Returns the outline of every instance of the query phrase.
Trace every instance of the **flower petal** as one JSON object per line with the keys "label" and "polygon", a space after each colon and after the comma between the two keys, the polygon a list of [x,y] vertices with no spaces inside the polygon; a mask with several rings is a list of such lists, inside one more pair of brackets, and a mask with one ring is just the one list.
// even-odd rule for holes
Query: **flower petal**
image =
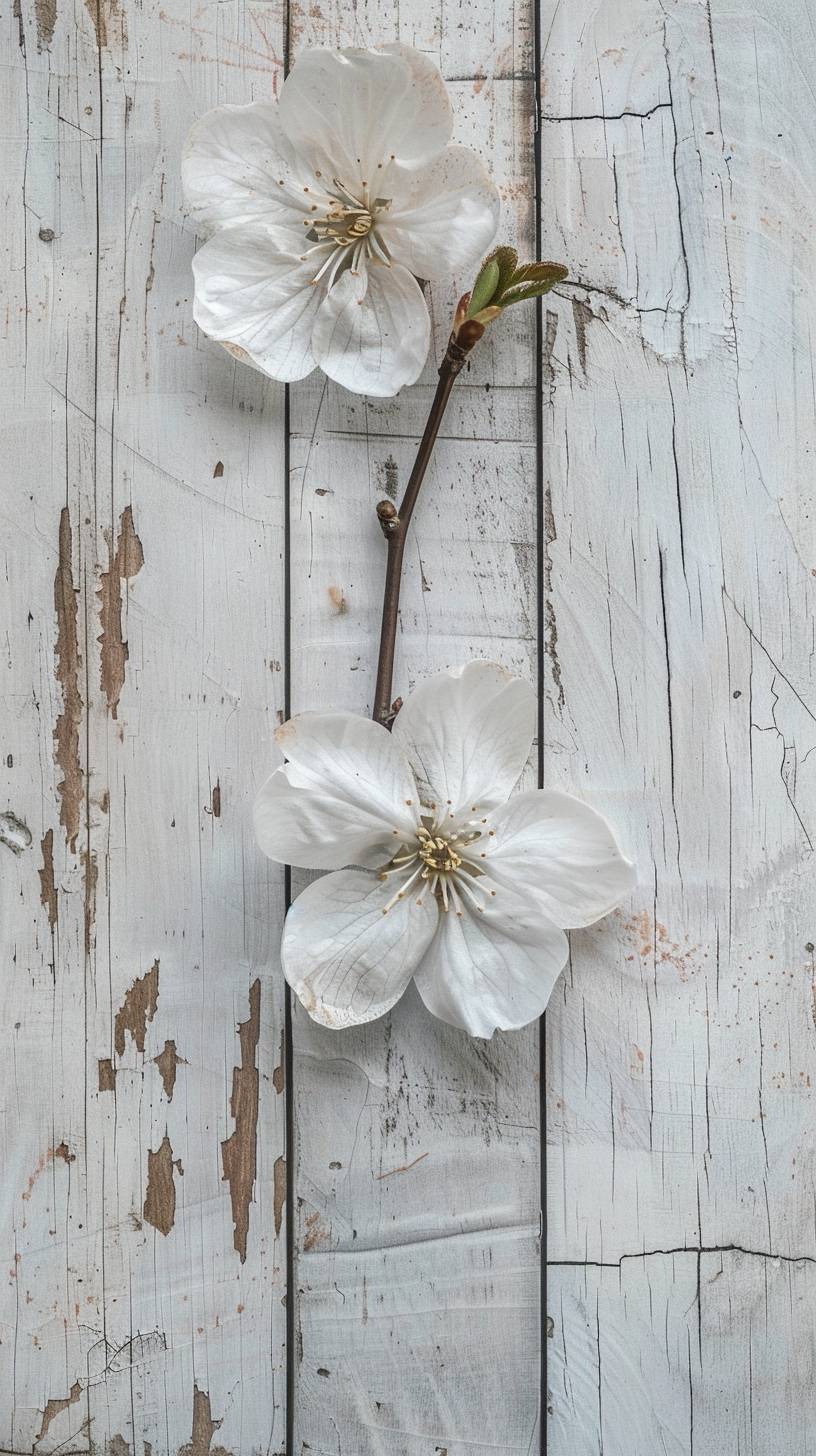
{"label": "flower petal", "polygon": [[412,839],[416,823],[416,791],[409,765],[384,727],[360,716],[340,712],[327,714],[305,713],[290,720],[277,730],[276,740],[289,761],[269,778],[259,792],[255,806],[256,835],[263,852],[276,861],[314,869],[334,869],[350,864],[383,865],[405,839]]}
{"label": "flower petal", "polygon": [[422,291],[408,270],[398,265],[373,264],[356,272],[347,269],[330,289],[319,310],[312,335],[312,348],[315,359],[329,377],[354,392],[383,397],[392,396],[404,385],[414,382],[423,368],[430,343],[430,319]]}
{"label": "flower petal", "polygon": [[337,1028],[368,1022],[384,1014],[399,999],[433,936],[438,917],[436,901],[427,891],[419,896],[409,892],[385,911],[386,904],[396,891],[392,878],[383,881],[361,870],[344,870],[323,878],[308,887],[291,906],[284,928],[282,955],[285,977],[314,1020],[326,1026]]}
{"label": "flower petal", "polygon": [[392,207],[378,218],[377,231],[393,258],[421,278],[432,279],[472,269],[487,251],[496,233],[500,209],[499,193],[477,155],[465,147],[451,146],[432,162],[418,169],[390,168],[387,190],[393,193]]}
{"label": "flower petal", "polygon": [[426,680],[410,694],[395,720],[392,735],[412,765],[423,802],[449,810],[454,817],[478,809],[482,814],[506,801],[527,762],[534,735],[536,702],[531,684],[511,676],[497,664],[477,661]]}
{"label": "flower petal", "polygon": [[249,362],[273,378],[286,382],[303,378],[316,367],[310,344],[313,327],[323,293],[313,280],[325,250],[305,261],[295,254],[276,251],[274,239],[262,224],[220,230],[194,256],[195,294],[194,316],[200,328],[210,337],[225,344],[235,356]]}
{"label": "flower petal", "polygon": [[306,195],[303,188],[315,180],[305,160],[299,157],[281,128],[277,102],[259,102],[246,105],[225,105],[208,112],[192,127],[186,139],[182,160],[182,178],[186,203],[200,227],[210,230],[262,219],[286,229],[290,237],[282,246],[298,252],[304,230],[303,219],[315,199]]}
{"label": "flower petal", "polygon": [[567,936],[519,898],[499,891],[496,907],[491,902],[481,914],[466,908],[463,914],[440,913],[438,931],[415,974],[416,986],[428,1010],[442,1020],[480,1038],[490,1038],[494,1031],[518,1028],[537,1018],[544,1010],[558,976],[568,957]]}
{"label": "flower petal", "polygon": [[490,835],[484,839],[487,867],[494,880],[530,897],[559,927],[578,928],[593,923],[611,910],[637,884],[636,866],[622,855],[608,822],[586,803],[564,792],[549,790],[532,790],[515,796],[489,818]]}
{"label": "flower petal", "polygon": [[353,49],[333,51],[316,47],[299,58],[282,89],[279,106],[282,126],[296,149],[308,158],[313,169],[355,191],[358,184],[368,184],[373,198],[378,195],[377,176],[391,157],[410,163],[428,159],[446,146],[452,131],[452,111],[440,73],[430,60],[409,48],[395,47],[383,50]]}
{"label": "flower petal", "polygon": [[352,864],[373,868],[383,866],[394,852],[395,839],[377,815],[363,811],[319,789],[309,789],[291,781],[289,766],[281,766],[268,778],[259,791],[254,804],[254,823],[257,842],[264,853],[276,862],[309,869],[334,870]]}

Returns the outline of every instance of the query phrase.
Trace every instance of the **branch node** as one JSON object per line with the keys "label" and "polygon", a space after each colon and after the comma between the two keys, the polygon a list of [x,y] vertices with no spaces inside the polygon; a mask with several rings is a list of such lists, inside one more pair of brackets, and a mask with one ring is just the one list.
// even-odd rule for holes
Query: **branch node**
{"label": "branch node", "polygon": [[389,499],[383,499],[377,503],[376,512],[383,533],[387,536],[392,536],[399,530],[400,521],[397,509],[393,502]]}

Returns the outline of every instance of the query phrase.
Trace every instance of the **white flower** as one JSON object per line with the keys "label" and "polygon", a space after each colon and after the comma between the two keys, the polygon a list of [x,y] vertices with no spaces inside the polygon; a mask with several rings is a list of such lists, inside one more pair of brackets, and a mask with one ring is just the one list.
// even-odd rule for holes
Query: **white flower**
{"label": "white flower", "polygon": [[293,904],[285,924],[282,953],[285,977],[315,1020],[334,1028],[366,1022],[384,1014],[400,998],[412,976],[429,1011],[478,1037],[526,1024],[542,1012],[569,951],[564,929],[588,925],[609,911],[635,884],[634,866],[621,854],[607,821],[587,805],[564,792],[536,790],[510,794],[528,758],[536,724],[533,688],[490,663],[475,662],[426,681],[405,701],[391,732],[367,719],[343,712],[299,715],[282,726],[275,735],[288,761],[270,776],[255,801],[255,827],[260,846],[272,860],[332,872],[309,886]]}
{"label": "white flower", "polygon": [[382,49],[312,50],[300,58],[282,88],[279,101],[220,107],[205,115],[189,132],[182,167],[186,201],[203,230],[215,233],[195,256],[195,319],[204,332],[278,381],[300,380],[318,365],[333,379],[354,391],[387,397],[419,376],[430,345],[430,315],[416,277],[430,280],[472,269],[496,235],[499,196],[474,152],[451,144],[452,111],[440,73],[425,56],[407,47],[391,46]]}

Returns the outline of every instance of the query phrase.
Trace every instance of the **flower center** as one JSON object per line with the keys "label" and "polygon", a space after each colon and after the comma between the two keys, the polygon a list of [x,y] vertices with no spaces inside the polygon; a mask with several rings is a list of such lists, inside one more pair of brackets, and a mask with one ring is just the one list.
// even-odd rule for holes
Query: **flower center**
{"label": "flower center", "polygon": [[[478,912],[483,912],[496,893],[481,863],[487,855],[475,847],[486,831],[482,827],[487,820],[471,820],[454,832],[446,831],[444,818],[440,824],[429,813],[415,831],[417,837],[402,843],[399,850],[380,873],[380,879],[387,882],[393,875],[397,886],[381,913],[387,914],[396,903],[413,894],[421,905],[426,892],[434,897],[443,912],[454,911],[459,917],[464,914],[466,904]],[[395,828],[393,836],[398,837],[401,832]]]}
{"label": "flower center", "polygon": [[462,864],[462,856],[457,851],[451,841],[445,837],[431,834],[427,829],[421,827],[418,831],[418,853],[425,866],[422,877],[427,879],[432,874],[448,874],[460,868]]}
{"label": "flower center", "polygon": [[362,260],[372,259],[387,266],[391,265],[390,253],[377,234],[377,217],[391,206],[389,198],[371,197],[368,183],[362,183],[361,195],[357,195],[335,177],[321,213],[318,204],[311,205],[311,215],[304,219],[305,235],[317,251],[331,244],[332,251],[322,261],[312,281],[322,282],[328,290],[346,268],[358,272]]}
{"label": "flower center", "polygon": [[324,218],[316,220],[313,224],[313,232],[320,242],[331,241],[343,246],[354,243],[367,236],[375,223],[372,214],[364,207],[345,207],[338,205],[330,209]]}

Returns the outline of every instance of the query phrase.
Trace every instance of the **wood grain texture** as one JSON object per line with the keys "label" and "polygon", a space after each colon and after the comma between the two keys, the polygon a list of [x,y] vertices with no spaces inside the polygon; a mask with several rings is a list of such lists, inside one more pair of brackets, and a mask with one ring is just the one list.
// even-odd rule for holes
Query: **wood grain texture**
{"label": "wood grain texture", "polygon": [[550,1312],[553,1322],[551,1449],[555,1456],[721,1453],[805,1456],[812,1444],[813,1324],[806,1310],[814,1249],[813,837],[816,830],[814,655],[813,399],[811,361],[816,50],[810,16],[798,5],[649,4],[547,6],[543,21],[545,238],[581,281],[548,302],[550,395],[545,411],[546,457],[551,496],[550,596],[558,669],[550,662],[546,755],[552,776],[586,793],[619,824],[641,867],[641,890],[615,924],[572,936],[572,963],[549,1012],[548,1115]]}
{"label": "wood grain texture", "polygon": [[[612,922],[577,934],[548,1018],[549,1453],[561,1456],[812,1456],[813,1376],[816,773],[813,308],[816,48],[805,0],[542,2],[538,57],[532,5],[406,2],[386,16],[371,0],[276,4],[15,0],[2,28],[3,490],[0,553],[0,935],[2,942],[0,1453],[16,1456],[277,1456],[287,1449],[286,1365],[293,1385],[291,1456],[528,1456],[540,1447],[540,1124],[537,1029],[480,1044],[432,1021],[411,990],[386,1022],[336,1035],[294,1013],[292,1063],[284,1069],[282,988],[277,958],[285,885],[256,852],[247,816],[289,680],[292,707],[370,708],[384,551],[373,506],[404,485],[434,386],[434,366],[397,402],[354,399],[318,376],[290,391],[289,517],[286,521],[284,395],[200,337],[191,322],[192,230],[180,206],[179,152],[188,124],[213,104],[275,94],[287,47],[403,39],[436,58],[452,87],[459,137],[488,156],[504,197],[503,236],[532,247],[536,66],[540,66],[543,254],[568,262],[574,282],[547,298],[542,318],[543,534],[537,541],[536,372],[532,314],[506,318],[457,385],[408,547],[395,688],[476,655],[530,676],[543,659],[545,779],[575,790],[609,814],[642,868],[639,891]],[[438,359],[457,289],[431,295]],[[283,556],[291,541],[291,661],[285,655]],[[292,1346],[286,1351],[286,1233],[293,1237]],[[291,1096],[296,1145],[285,1147],[285,1097]]]}
{"label": "wood grain texture", "polygon": [[246,810],[282,696],[282,397],[198,336],[191,319],[192,230],[183,219],[178,171],[181,141],[192,119],[218,100],[243,99],[275,83],[281,17],[271,8],[140,6],[106,0],[73,7],[23,0],[3,22],[3,402],[4,483],[0,583],[2,722],[0,807],[26,826],[27,846],[0,844],[3,1278],[0,1282],[0,1447],[16,1453],[261,1453],[284,1449],[285,1251],[273,1228],[273,1163],[283,1147],[283,1102],[271,1080],[279,1057],[282,997],[275,955],[283,908],[282,879],[256,855]]}

